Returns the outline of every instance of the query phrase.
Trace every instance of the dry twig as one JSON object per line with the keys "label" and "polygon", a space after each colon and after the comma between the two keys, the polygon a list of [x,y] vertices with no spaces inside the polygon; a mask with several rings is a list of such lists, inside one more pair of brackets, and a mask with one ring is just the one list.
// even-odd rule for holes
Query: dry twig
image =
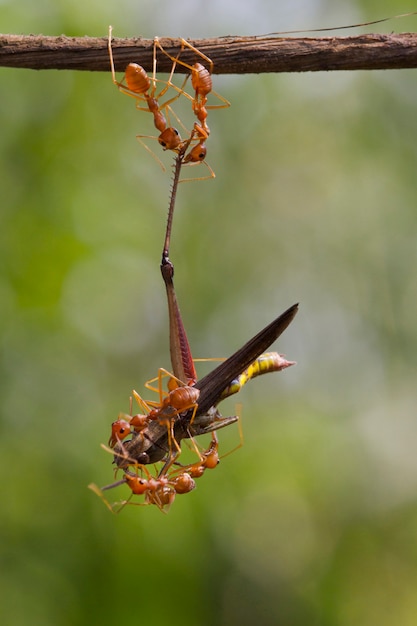
{"label": "dry twig", "polygon": [[[348,37],[289,37],[267,36],[262,38],[250,37],[224,37],[189,41],[214,61],[214,74],[233,74],[343,70],[401,69],[417,67],[417,33],[396,34],[370,34]],[[109,71],[107,38],[38,36],[0,35],[0,66],[17,68],[97,71]],[[147,39],[117,39],[112,40],[116,69],[122,72],[129,62],[140,63],[148,72],[152,71],[152,60],[153,40]],[[179,49],[180,43],[178,39],[160,38],[161,43],[170,54],[175,56]],[[162,55],[158,62],[158,70],[165,73],[170,70],[171,61]],[[181,58],[191,64],[198,60],[191,51],[185,50]],[[185,68],[177,67],[178,71],[185,71]]]}

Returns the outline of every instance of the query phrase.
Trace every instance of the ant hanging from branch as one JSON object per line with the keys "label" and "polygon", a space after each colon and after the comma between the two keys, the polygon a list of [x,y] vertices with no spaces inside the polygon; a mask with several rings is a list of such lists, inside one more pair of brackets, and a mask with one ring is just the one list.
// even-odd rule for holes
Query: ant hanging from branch
{"label": "ant hanging from branch", "polygon": [[[184,159],[184,164],[193,164],[204,163],[209,169],[211,175],[210,178],[215,176],[213,170],[205,161],[207,151],[205,143],[211,133],[207,123],[208,110],[226,108],[230,107],[230,102],[220,95],[212,90],[212,75],[214,67],[213,61],[187,41],[181,37],[181,47],[179,52],[176,57],[171,56],[163,47],[158,38],[154,38],[154,43],[173,63],[182,65],[190,71],[191,79],[191,83],[194,90],[193,96],[183,90],[183,95],[191,101],[192,105],[192,110],[198,121],[194,125],[194,131],[198,141],[197,145],[193,147]],[[209,70],[199,62],[190,65],[180,59],[180,55],[187,48],[192,51],[209,65]],[[220,104],[207,104],[209,94],[211,94],[220,101]]]}
{"label": "ant hanging from branch", "polygon": [[[210,131],[206,121],[209,110],[225,108],[230,107],[230,102],[212,89],[212,76],[214,65],[212,60],[186,40],[181,38],[181,47],[179,52],[175,58],[165,50],[156,36],[153,43],[176,65],[181,65],[190,71],[191,79],[191,83],[194,90],[194,96],[190,95],[187,91],[182,90],[183,95],[191,101],[192,105],[192,109],[202,130],[208,138]],[[181,53],[187,48],[192,51],[200,58],[208,63],[209,69],[197,61],[193,66],[185,62],[180,59]],[[207,104],[209,94],[211,94],[220,101],[220,104]],[[171,84],[171,75],[169,81]]]}
{"label": "ant hanging from branch", "polygon": [[[152,154],[164,171],[166,167],[142,139],[156,139],[163,149],[176,151],[183,143],[178,130],[170,125],[170,113],[174,116],[180,125],[186,130],[183,124],[171,107],[172,103],[185,93],[182,87],[177,87],[172,81],[176,65],[174,60],[168,81],[162,81],[156,77],[156,45],[154,45],[153,56],[153,71],[151,79],[142,66],[135,63],[128,63],[122,82],[116,79],[112,47],[112,28],[110,25],[108,39],[108,49],[113,83],[117,86],[120,92],[136,99],[136,109],[149,112],[153,115],[155,128],[160,132],[158,137],[146,135],[137,135],[137,140]],[[160,102],[171,87],[178,93],[164,102]],[[157,93],[157,84],[163,84],[162,89]],[[188,77],[186,77],[183,84],[184,87]]]}

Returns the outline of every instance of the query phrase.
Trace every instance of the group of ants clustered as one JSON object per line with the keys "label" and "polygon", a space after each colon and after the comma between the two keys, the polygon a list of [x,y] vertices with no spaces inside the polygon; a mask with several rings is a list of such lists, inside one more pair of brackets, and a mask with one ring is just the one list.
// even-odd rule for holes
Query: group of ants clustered
{"label": "group of ants clustered", "polygon": [[[88,486],[99,495],[111,511],[118,512],[127,504],[156,505],[163,513],[168,510],[177,495],[191,492],[196,486],[195,480],[203,475],[207,469],[214,469],[219,462],[217,430],[238,421],[238,416],[223,417],[217,409],[219,402],[236,393],[251,379],[263,374],[282,370],[294,364],[276,352],[265,352],[291,322],[297,312],[298,304],[293,305],[251,339],[230,357],[222,361],[208,374],[198,381],[190,348],[179,310],[173,283],[174,267],[169,258],[169,250],[176,193],[179,182],[214,178],[214,172],[206,162],[206,145],[210,132],[207,122],[208,110],[221,109],[231,105],[226,99],[212,91],[213,61],[184,39],[175,57],[170,55],[155,37],[153,47],[153,71],[151,76],[138,64],[129,62],[121,82],[116,79],[112,48],[112,30],[110,26],[108,45],[113,82],[121,92],[133,98],[138,110],[151,113],[159,136],[141,135],[136,137],[163,167],[162,163],[148,145],[155,138],[163,149],[174,152],[173,177],[161,267],[167,295],[170,327],[170,350],[172,373],[160,368],[158,376],[145,383],[145,388],[154,394],[154,400],[145,400],[135,391],[131,392],[141,412],[134,416],[130,397],[130,415],[121,413],[112,424],[108,446],[102,446],[112,454],[116,472],[123,473],[120,479],[100,489],[94,483]],[[191,130],[187,130],[173,108],[180,98],[188,99],[195,119]],[[172,62],[172,68],[167,81],[156,78],[157,56],[166,55]],[[130,491],[129,498],[110,504],[103,492],[125,484]],[[191,179],[181,177],[182,166],[199,164],[206,166],[208,175]],[[181,57],[186,48],[209,67],[199,62],[189,65]],[[187,74],[179,86],[174,83],[176,68]],[[200,436],[209,434],[211,440],[205,450],[197,441]],[[185,138],[171,124],[172,117],[178,123]],[[185,447],[187,460],[192,462],[180,462],[183,451],[181,445]],[[186,91],[187,81],[191,77],[192,93]],[[208,96],[214,98],[215,104],[208,104]]]}

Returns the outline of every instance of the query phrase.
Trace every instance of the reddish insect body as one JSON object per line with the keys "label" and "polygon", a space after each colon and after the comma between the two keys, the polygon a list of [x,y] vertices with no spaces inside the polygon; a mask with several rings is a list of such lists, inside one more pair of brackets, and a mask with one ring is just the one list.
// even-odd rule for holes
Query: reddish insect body
{"label": "reddish insect body", "polygon": [[[153,115],[154,125],[160,134],[156,139],[165,150],[176,150],[182,145],[182,140],[178,130],[169,124],[164,113],[168,114],[172,110],[170,105],[181,96],[183,90],[172,83],[171,79],[175,68],[174,64],[168,81],[161,81],[156,78],[156,45],[154,45],[154,69],[152,79],[147,73],[144,68],[136,63],[128,63],[122,81],[117,81],[115,72],[111,40],[112,27],[109,28],[108,48],[113,82],[121,92],[136,99],[136,109],[148,111]],[[138,139],[151,154],[160,162],[154,154],[142,140],[144,138],[156,138],[138,134]],[[168,100],[161,102],[167,92],[171,88],[175,90],[176,94]],[[161,83],[165,86],[157,93],[157,83]]]}
{"label": "reddish insect body", "polygon": [[198,478],[202,476],[206,469],[212,469],[216,468],[220,460],[218,452],[218,442],[217,437],[215,431],[212,434],[212,440],[207,450],[203,452],[202,457],[199,462],[188,466],[187,470],[191,477]]}
{"label": "reddish insect body", "polygon": [[124,418],[119,416],[117,420],[112,423],[111,435],[109,439],[108,445],[113,448],[117,443],[123,441],[128,435],[141,432],[145,429],[149,421],[148,415],[142,415],[138,414],[131,417],[123,414]]}
{"label": "reddish insect body", "polygon": [[[181,49],[176,57],[171,56],[162,46],[158,39],[155,39],[155,43],[164,54],[176,65],[181,65],[190,71],[191,81],[194,92],[193,96],[183,90],[184,96],[190,100],[193,112],[198,121],[194,124],[193,129],[191,134],[192,142],[197,142],[185,156],[183,163],[193,165],[193,164],[204,163],[209,170],[209,176],[186,180],[202,180],[206,178],[214,178],[215,174],[209,165],[205,161],[207,150],[205,143],[211,133],[207,123],[208,109],[226,108],[230,106],[230,103],[220,95],[212,91],[212,80],[213,64],[212,60],[184,39],[181,39]],[[181,60],[181,54],[185,48],[190,49],[199,57],[209,65],[209,70],[200,61],[190,65]],[[219,100],[221,104],[207,104],[209,93]]]}

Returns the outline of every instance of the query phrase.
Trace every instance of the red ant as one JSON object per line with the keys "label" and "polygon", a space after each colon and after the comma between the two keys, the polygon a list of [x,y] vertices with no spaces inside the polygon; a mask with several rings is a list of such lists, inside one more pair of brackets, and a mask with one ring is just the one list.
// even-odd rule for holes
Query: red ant
{"label": "red ant", "polygon": [[[164,476],[160,478],[152,476],[145,466],[138,466],[141,470],[145,472],[146,478],[133,473],[126,471],[122,479],[100,489],[98,486],[92,483],[88,487],[100,497],[109,510],[115,513],[119,513],[127,504],[142,505],[155,504],[161,511],[165,511],[174,501],[176,492],[173,486],[169,484],[169,480]],[[116,503],[110,504],[105,497],[103,492],[123,484],[127,484],[131,491],[131,496],[126,500]],[[129,502],[133,495],[145,495],[145,502]]]}
{"label": "red ant", "polygon": [[[116,78],[112,48],[112,28],[110,25],[108,39],[108,49],[113,82],[121,92],[136,99],[136,109],[152,113],[155,127],[161,134],[156,138],[164,150],[178,150],[182,143],[181,137],[177,129],[169,125],[163,111],[165,111],[168,118],[170,111],[185,130],[182,122],[175,114],[170,105],[184,93],[183,88],[175,85],[171,80],[175,70],[176,63],[174,61],[168,81],[162,81],[156,78],[156,44],[154,44],[153,69],[152,78],[150,78],[142,66],[135,63],[129,63],[126,68],[124,78],[119,82]],[[160,164],[163,170],[166,169],[160,160],[146,144],[142,139],[147,138],[155,139],[155,137],[146,135],[137,135],[137,138]],[[170,88],[176,90],[177,94],[161,104],[158,104]],[[162,83],[166,86],[156,95],[157,83]],[[147,105],[142,107],[141,102]],[[183,82],[184,86],[188,76]]]}
{"label": "red ant", "polygon": [[[180,476],[186,472],[192,478],[198,478],[202,476],[206,469],[215,469],[220,461],[218,450],[218,439],[215,431],[211,432],[212,438],[209,446],[206,451],[201,453],[196,449],[200,457],[200,460],[194,463],[181,467],[181,472]],[[194,441],[193,443],[195,448],[196,448]]]}
{"label": "red ant", "polygon": [[[148,420],[157,420],[161,423],[166,423],[168,428],[169,444],[170,450],[173,442],[179,453],[181,449],[175,439],[173,432],[174,418],[185,411],[194,410],[189,424],[191,424],[193,420],[198,407],[199,390],[193,386],[194,380],[187,381],[192,384],[185,384],[164,368],[160,368],[157,377],[146,382],[145,387],[150,390],[159,393],[159,402],[148,401],[144,402],[137,392],[133,390],[133,395],[140,405],[148,407],[153,407],[148,414]],[[165,376],[169,376],[168,389],[169,390],[166,394],[162,390],[162,381]],[[158,388],[153,386],[154,381],[158,381]]]}
{"label": "red ant", "polygon": [[125,439],[128,435],[141,432],[146,428],[149,422],[148,415],[138,414],[132,416],[132,397],[130,397],[130,414],[120,413],[118,416],[117,420],[112,423],[111,435],[107,444],[112,448]]}
{"label": "red ant", "polygon": [[[230,107],[230,102],[220,95],[212,90],[212,76],[214,65],[212,60],[186,40],[181,38],[181,47],[180,51],[176,57],[172,57],[162,46],[158,38],[155,38],[154,43],[175,65],[179,64],[191,71],[191,83],[194,90],[194,97],[183,90],[185,82],[182,87],[182,94],[192,102],[192,109],[198,120],[201,129],[205,132],[207,137],[210,133],[206,120],[208,114],[206,110],[210,110]],[[189,48],[197,55],[209,64],[209,70],[200,63],[190,65],[181,60],[180,57],[185,48]],[[222,104],[207,104],[209,94],[215,96]],[[168,82],[171,84],[172,72]]]}
{"label": "red ant", "polygon": [[[137,465],[137,469],[144,473],[145,477],[127,470],[122,479],[100,489],[96,484],[90,484],[89,488],[97,494],[103,501],[109,510],[118,513],[128,504],[143,506],[153,504],[157,506],[162,512],[167,512],[174,501],[176,494],[181,494],[188,493],[195,488],[195,483],[190,474],[184,472],[171,478],[167,475],[153,476],[145,466]],[[129,498],[118,503],[110,504],[105,497],[103,492],[108,490],[126,483],[132,492]],[[131,502],[132,495],[145,495],[145,502]]]}
{"label": "red ant", "polygon": [[[158,38],[154,38],[154,43],[175,65],[179,64],[191,71],[191,83],[194,90],[194,96],[191,95],[184,91],[185,81],[181,88],[183,95],[192,102],[192,109],[198,121],[194,125],[193,132],[198,142],[184,158],[184,164],[193,164],[204,163],[210,172],[210,176],[194,179],[191,180],[202,180],[206,178],[214,178],[215,175],[212,169],[205,161],[207,150],[204,142],[209,138],[210,130],[207,124],[208,109],[228,108],[231,104],[225,98],[212,90],[212,74],[214,65],[211,59],[184,39],[181,38],[181,49],[176,57],[171,56],[162,46]],[[180,56],[185,48],[188,48],[209,64],[209,70],[200,63],[196,63],[192,66],[180,60]],[[209,93],[214,96],[222,103],[208,105],[207,103]],[[168,83],[172,84],[171,80],[173,73],[171,72]]]}
{"label": "red ant", "polygon": [[124,440],[128,435],[141,432],[146,428],[149,422],[149,418],[148,415],[144,415],[138,414],[131,416],[124,414],[119,414],[118,419],[112,423],[112,429],[108,444],[112,448],[114,448],[116,444]]}
{"label": "red ant", "polygon": [[[158,376],[144,383],[146,388],[159,394],[159,402],[151,401],[146,401],[134,390],[133,395],[145,414],[128,415],[123,413],[119,414],[118,419],[112,423],[112,427],[108,445],[113,448],[131,434],[140,433],[145,430],[151,421],[156,420],[167,425],[169,436],[169,445],[171,450],[172,442],[180,453],[180,448],[173,434],[173,423],[176,416],[185,411],[193,409],[192,421],[198,406],[197,402],[200,392],[190,384],[185,384],[165,369],[160,368]],[[162,381],[165,376],[169,376],[168,392],[162,392]],[[158,388],[154,387],[153,383],[158,380]],[[132,413],[132,397],[130,403],[130,413]],[[190,379],[190,383],[195,382]]]}

